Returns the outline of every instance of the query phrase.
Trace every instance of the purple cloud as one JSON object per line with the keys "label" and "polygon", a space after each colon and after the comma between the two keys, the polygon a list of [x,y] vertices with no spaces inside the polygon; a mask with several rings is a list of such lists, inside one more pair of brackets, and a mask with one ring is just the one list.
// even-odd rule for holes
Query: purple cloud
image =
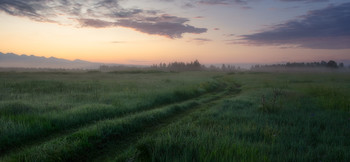
{"label": "purple cloud", "polygon": [[195,38],[192,40],[197,41],[206,42],[213,41],[211,39],[201,38]]}
{"label": "purple cloud", "polygon": [[105,21],[97,19],[77,19],[79,23],[82,27],[89,27],[100,28],[104,28],[109,27],[115,25],[111,22]]}
{"label": "purple cloud", "polygon": [[[233,4],[244,5],[248,3],[249,2],[253,2],[258,0],[200,0],[197,2],[201,4],[214,5],[226,5]],[[279,0],[277,1],[286,2],[305,2],[309,3],[318,2],[326,2],[330,0]],[[247,5],[246,8],[249,8]]]}
{"label": "purple cloud", "polygon": [[245,0],[200,0],[199,2],[200,4],[215,5],[221,5],[236,4],[245,4],[248,2]]}
{"label": "purple cloud", "polygon": [[161,35],[166,36],[170,38],[181,38],[183,33],[193,33],[198,34],[206,32],[208,30],[205,28],[198,28],[188,25],[182,23],[170,22],[157,22],[159,21],[154,22],[144,21],[124,20],[120,20],[117,24],[124,27],[129,27],[141,32],[151,34]]}
{"label": "purple cloud", "polygon": [[327,2],[330,0],[280,0],[278,1],[287,2],[305,2],[309,3],[318,2]]}
{"label": "purple cloud", "polygon": [[350,49],[350,3],[345,3],[335,6],[330,6],[326,8],[318,10],[311,11],[307,14],[302,16],[295,20],[292,20],[282,24],[276,25],[265,31],[260,32],[248,35],[243,35],[242,38],[243,41],[248,44],[263,45],[295,45],[300,47],[318,49]]}
{"label": "purple cloud", "polygon": [[198,34],[206,32],[207,28],[199,28],[186,24],[189,20],[185,18],[169,15],[157,10],[146,10],[135,8],[124,8],[118,4],[118,0],[98,0],[94,1],[72,0],[71,1],[65,0],[0,0],[0,10],[8,14],[15,16],[26,17],[34,21],[58,23],[59,24],[64,24],[63,19],[74,20],[82,27],[104,28],[109,27],[119,27],[117,26],[132,28],[138,31],[149,34],[154,34],[164,36],[171,38],[181,38],[184,33],[191,33]]}
{"label": "purple cloud", "polygon": [[[186,5],[191,7],[192,8],[198,5],[234,5],[241,6],[241,9],[246,9],[244,10],[251,9],[252,9],[252,7],[247,5],[253,2],[257,2],[262,0],[192,0],[194,1],[187,2]],[[286,2],[299,2],[310,3],[323,2],[327,2],[330,0],[277,0],[275,1]],[[172,2],[175,0],[169,0],[166,2]]]}

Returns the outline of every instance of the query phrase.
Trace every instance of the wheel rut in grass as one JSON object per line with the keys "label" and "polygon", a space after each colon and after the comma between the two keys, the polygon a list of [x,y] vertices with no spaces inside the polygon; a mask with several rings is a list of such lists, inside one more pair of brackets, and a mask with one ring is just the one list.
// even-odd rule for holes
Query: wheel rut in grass
{"label": "wheel rut in grass", "polygon": [[97,151],[94,152],[88,156],[87,161],[114,161],[114,159],[117,155],[121,154],[131,146],[129,145],[136,143],[140,137],[144,136],[145,134],[149,134],[157,131],[168,126],[169,125],[175,122],[180,120],[185,117],[199,111],[205,111],[209,108],[219,103],[226,98],[233,97],[239,94],[240,90],[236,91],[233,91],[235,92],[228,94],[227,92],[225,93],[219,94],[208,100],[187,110],[181,112],[177,114],[165,119],[161,121],[155,125],[150,125],[146,127],[141,131],[135,132],[129,136],[126,137],[122,140],[112,140],[106,145],[102,148]]}
{"label": "wheel rut in grass", "polygon": [[135,114],[159,108],[178,104],[184,102],[202,98],[222,91],[225,89],[221,89],[213,91],[212,91],[202,94],[199,96],[194,97],[190,97],[186,99],[183,99],[177,102],[171,102],[154,106],[142,108],[134,108],[130,110],[128,110],[124,112],[116,113],[102,118],[91,120],[81,123],[77,123],[73,125],[67,126],[67,128],[58,129],[49,131],[39,135],[40,136],[25,138],[21,140],[21,143],[17,143],[11,146],[7,147],[5,151],[0,151],[0,157],[5,155],[7,154],[11,154],[25,148],[41,144],[56,138],[70,134],[71,134],[77,131],[82,128],[88,127],[97,123],[101,121],[118,118],[122,118],[126,116]]}
{"label": "wheel rut in grass", "polygon": [[[55,156],[53,161],[57,160],[62,161],[68,161],[72,160],[77,161],[83,161],[90,160],[83,157],[90,157],[87,155],[93,155],[97,151],[105,146],[108,146],[109,141],[115,140],[120,141],[132,134],[139,132],[139,130],[145,130],[144,128],[152,127],[156,123],[160,123],[163,119],[168,120],[173,117],[188,111],[200,103],[205,103],[210,102],[225,94],[224,92],[215,95],[209,94],[191,100],[156,108],[132,114],[123,118],[111,119],[103,120],[82,128],[77,129],[77,131],[67,133],[67,135],[62,135],[42,142],[35,145],[24,148],[6,157],[7,158],[21,161],[31,159],[35,159],[32,161],[46,161]],[[58,145],[67,145],[67,151],[63,146],[56,148],[60,151],[52,150],[46,150],[52,146],[56,147]],[[88,143],[93,143],[87,148],[86,148],[83,140],[87,140]],[[65,154],[71,151],[72,155],[65,156]],[[52,152],[57,153],[57,155],[52,155]],[[40,155],[36,155],[40,152],[44,153]],[[135,123],[140,125],[136,126],[133,126]],[[110,126],[112,130],[108,130]],[[97,132],[97,134],[90,134]]]}

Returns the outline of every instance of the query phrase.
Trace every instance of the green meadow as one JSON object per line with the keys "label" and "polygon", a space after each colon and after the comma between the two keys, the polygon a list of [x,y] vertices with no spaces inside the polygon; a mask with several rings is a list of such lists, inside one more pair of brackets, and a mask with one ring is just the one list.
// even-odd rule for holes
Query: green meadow
{"label": "green meadow", "polygon": [[32,162],[61,161],[124,161],[128,162],[147,161],[174,161],[178,162],[207,161],[324,161],[350,161],[350,75],[346,73],[329,72],[321,73],[260,73],[246,72],[232,73],[195,71],[187,72],[136,71],[126,72],[104,72],[93,71],[89,72],[0,72],[0,161],[28,161]]}

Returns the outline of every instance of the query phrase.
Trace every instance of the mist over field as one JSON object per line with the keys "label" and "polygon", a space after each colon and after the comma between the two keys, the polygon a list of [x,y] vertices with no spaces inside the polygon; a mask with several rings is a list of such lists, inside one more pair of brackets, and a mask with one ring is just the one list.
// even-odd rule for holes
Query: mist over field
{"label": "mist over field", "polygon": [[44,57],[39,57],[32,55],[19,55],[11,53],[4,54],[0,52],[0,65],[1,71],[33,71],[58,70],[58,69],[71,71],[74,70],[85,71],[92,70],[96,70],[104,72],[109,71],[142,70],[180,71],[190,71],[194,70],[205,71],[224,71],[228,72],[239,71],[256,71],[275,72],[279,71],[288,72],[326,72],[334,70],[341,72],[347,71],[350,67],[349,61],[345,60],[342,60],[338,62],[332,60],[316,62],[293,62],[270,64],[245,63],[213,64],[206,65],[202,64],[196,59],[198,68],[192,65],[186,66],[189,64],[193,64],[193,62],[187,63],[179,61],[149,65],[138,65],[116,64],[90,62],[82,60],[76,59],[73,61],[52,57],[48,58]]}

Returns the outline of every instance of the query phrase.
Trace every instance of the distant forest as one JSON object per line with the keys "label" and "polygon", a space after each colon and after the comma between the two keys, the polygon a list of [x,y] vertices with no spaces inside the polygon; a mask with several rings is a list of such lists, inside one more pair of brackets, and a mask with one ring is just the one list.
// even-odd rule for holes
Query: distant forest
{"label": "distant forest", "polygon": [[301,71],[317,71],[338,69],[338,71],[350,71],[350,65],[345,66],[343,63],[338,63],[335,61],[331,60],[327,62],[326,61],[316,62],[290,62],[283,64],[275,64],[257,65],[253,65],[250,69],[246,69],[230,64],[212,65],[206,66],[202,64],[197,60],[186,63],[184,62],[178,62],[164,63],[154,64],[150,66],[140,66],[118,65],[101,65],[98,69],[68,68],[8,68],[0,67],[0,71],[26,71],[30,72],[41,71],[57,72],[62,71],[72,71],[81,72],[85,71],[116,72],[124,72],[122,71],[131,72],[146,72],[144,71],[153,72],[170,72],[193,71],[202,71],[225,72],[229,72],[254,71]]}
{"label": "distant forest", "polygon": [[[206,66],[202,64],[197,60],[186,63],[184,62],[178,62],[164,63],[154,64],[149,67],[138,67],[116,66],[108,66],[106,65],[100,66],[100,71],[112,71],[135,70],[145,70],[166,71],[172,71],[176,72],[185,71],[210,71],[233,72],[248,70],[249,69],[242,69],[238,66],[228,64],[224,64],[213,66],[215,65]],[[344,63],[338,63],[335,61],[331,60],[327,62],[326,61],[316,62],[299,62],[301,63],[295,62],[291,63],[289,62],[285,64],[280,64],[260,65],[256,65],[252,66],[250,70],[254,70],[285,69],[293,69],[297,68],[302,69],[308,68],[306,69],[314,68],[321,69],[319,68],[336,69],[345,68]]]}
{"label": "distant forest", "polygon": [[165,63],[155,64],[150,67],[153,69],[163,70],[178,71],[235,71],[240,70],[240,68],[233,65],[228,65],[222,64],[222,66],[220,67],[212,65],[208,67],[205,67],[207,66],[201,64],[198,60],[196,60],[189,63],[179,62],[174,62],[166,64]]}
{"label": "distant forest", "polygon": [[188,63],[182,62],[172,62],[167,64],[165,63],[154,64],[149,67],[136,67],[116,66],[110,66],[104,65],[100,66],[100,71],[112,71],[133,70],[146,70],[165,71],[172,71],[176,72],[187,71],[224,71],[226,72],[239,71],[242,69],[233,65],[229,65],[223,64],[221,66],[217,66],[211,65],[208,67],[202,64],[197,60]]}
{"label": "distant forest", "polygon": [[331,60],[327,62],[326,61],[316,62],[305,62],[307,63],[301,62],[295,62],[291,63],[289,62],[285,64],[279,64],[261,65],[256,65],[251,68],[253,71],[253,69],[268,68],[332,68],[334,69],[339,68],[343,68],[345,67],[343,63],[337,63],[336,61],[332,60]]}

